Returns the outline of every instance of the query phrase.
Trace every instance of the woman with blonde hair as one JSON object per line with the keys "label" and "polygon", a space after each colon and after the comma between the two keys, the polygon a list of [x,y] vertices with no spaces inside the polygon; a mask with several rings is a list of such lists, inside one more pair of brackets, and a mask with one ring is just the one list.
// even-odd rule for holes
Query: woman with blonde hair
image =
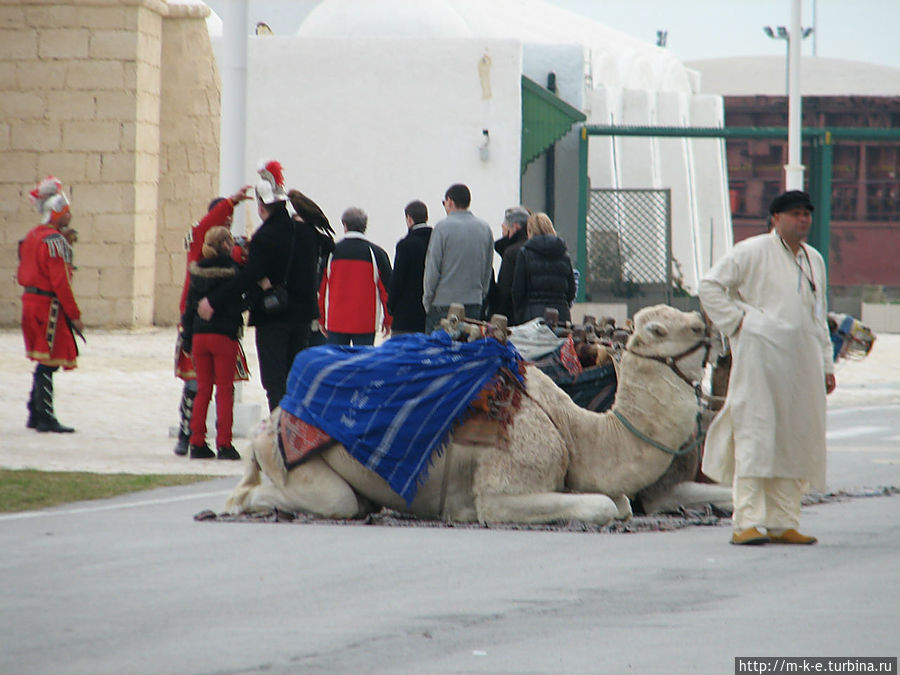
{"label": "woman with blonde hair", "polygon": [[513,282],[512,293],[517,325],[542,316],[547,308],[557,309],[560,322],[571,320],[570,306],[575,296],[574,273],[565,242],[557,235],[552,222],[546,213],[539,212],[531,215],[527,222],[528,239],[518,253]]}
{"label": "woman with blonde hair", "polygon": [[[243,299],[216,311],[209,320],[203,319],[197,312],[198,301],[214,290],[234,279],[239,267],[232,257],[234,239],[229,229],[223,226],[214,226],[206,232],[202,249],[203,260],[189,264],[190,284],[183,318],[182,349],[192,356],[197,378],[197,391],[190,423],[191,430],[189,452],[191,459],[241,459],[232,444],[233,398],[233,376],[243,324],[242,313],[246,306]],[[206,444],[206,417],[214,385],[216,390],[216,454]]]}

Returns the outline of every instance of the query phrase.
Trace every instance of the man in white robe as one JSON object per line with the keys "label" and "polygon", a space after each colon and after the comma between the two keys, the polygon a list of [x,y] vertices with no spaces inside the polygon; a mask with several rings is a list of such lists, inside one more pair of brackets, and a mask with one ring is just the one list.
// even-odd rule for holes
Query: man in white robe
{"label": "man in white robe", "polygon": [[822,256],[804,242],[810,229],[813,206],[807,193],[794,190],[779,195],[770,206],[773,230],[738,243],[701,281],[698,294],[706,314],[730,338],[733,360],[726,403],[708,430],[702,469],[712,480],[733,485],[734,510],[732,544],[814,544],[817,539],[797,531],[803,495],[811,488],[824,489],[826,452],[825,431],[825,395],[835,388],[832,352],[826,321],[826,271]]}

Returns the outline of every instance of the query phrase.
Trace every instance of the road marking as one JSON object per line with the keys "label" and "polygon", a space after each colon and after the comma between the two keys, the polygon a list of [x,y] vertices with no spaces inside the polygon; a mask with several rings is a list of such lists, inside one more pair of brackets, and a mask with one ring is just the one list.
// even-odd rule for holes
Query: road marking
{"label": "road marking", "polygon": [[829,408],[826,413],[830,416],[856,415],[862,413],[870,413],[878,411],[895,412],[900,408],[900,405],[896,404],[886,404],[888,405],[868,406],[858,406],[842,408]]}
{"label": "road marking", "polygon": [[835,440],[865,435],[871,435],[883,432],[889,431],[891,427],[875,426],[856,426],[843,429],[826,432],[826,440]]}
{"label": "road marking", "polygon": [[216,497],[221,497],[230,493],[230,491],[220,491],[211,493],[204,493],[159,499],[147,500],[118,504],[109,504],[58,510],[48,510],[24,512],[4,515],[0,515],[0,521],[14,520],[43,517],[59,516],[98,512],[174,503],[186,501]]}

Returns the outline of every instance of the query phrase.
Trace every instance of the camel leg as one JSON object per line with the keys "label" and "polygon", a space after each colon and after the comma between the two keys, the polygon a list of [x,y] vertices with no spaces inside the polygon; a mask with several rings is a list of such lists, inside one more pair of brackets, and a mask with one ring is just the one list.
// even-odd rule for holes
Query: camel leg
{"label": "camel leg", "polygon": [[608,523],[618,516],[619,509],[609,496],[598,494],[581,494],[547,492],[515,495],[490,493],[479,495],[476,503],[480,522],[501,522],[546,523],[557,521],[579,520],[603,525]]}
{"label": "camel leg", "polygon": [[358,499],[354,490],[319,457],[315,457],[289,472],[283,487],[270,483],[262,484],[252,489],[245,503],[245,511],[269,511],[275,509],[296,513],[305,513],[332,518],[351,518],[364,515],[370,511],[368,501]]}
{"label": "camel leg", "polygon": [[622,494],[617,497],[612,499],[617,509],[616,519],[626,521],[631,520],[633,516],[633,512],[630,500],[626,495]]}
{"label": "camel leg", "polygon": [[245,511],[246,504],[253,490],[261,484],[260,473],[260,467],[254,453],[246,460],[244,473],[240,482],[233,490],[231,494],[226,501],[225,507],[226,511],[233,514],[237,514]]}
{"label": "camel leg", "polygon": [[692,509],[702,508],[710,504],[726,512],[731,512],[733,508],[732,492],[731,488],[716,484],[709,484],[687,481],[675,484],[669,491],[659,495],[648,503],[644,503],[644,510],[647,514],[667,512],[677,512],[679,508]]}
{"label": "camel leg", "polygon": [[234,494],[229,501],[232,512],[256,512],[276,509],[296,513],[304,513],[331,518],[353,518],[368,514],[373,508],[368,500],[358,496],[350,486],[319,457],[315,457],[289,472],[283,486],[270,483],[262,483],[247,489],[240,502],[234,499]]}

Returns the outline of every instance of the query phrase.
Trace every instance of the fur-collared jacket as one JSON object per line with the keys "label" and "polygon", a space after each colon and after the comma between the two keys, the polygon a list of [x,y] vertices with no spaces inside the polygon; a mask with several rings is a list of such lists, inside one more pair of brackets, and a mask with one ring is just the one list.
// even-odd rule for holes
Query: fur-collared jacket
{"label": "fur-collared jacket", "polygon": [[182,344],[185,351],[190,353],[194,334],[206,333],[221,334],[237,341],[241,336],[243,324],[243,312],[246,308],[246,302],[242,296],[238,302],[230,303],[216,311],[210,320],[204,320],[196,312],[199,300],[235,278],[239,267],[229,255],[221,255],[217,257],[204,259],[198,262],[192,262],[189,267],[190,285],[185,310],[182,319]]}

